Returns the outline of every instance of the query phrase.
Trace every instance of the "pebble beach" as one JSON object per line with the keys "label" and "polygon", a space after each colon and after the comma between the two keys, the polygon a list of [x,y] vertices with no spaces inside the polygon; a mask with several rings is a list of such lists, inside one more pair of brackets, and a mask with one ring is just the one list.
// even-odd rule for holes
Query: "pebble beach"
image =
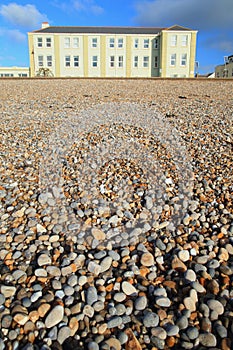
{"label": "pebble beach", "polygon": [[46,79],[0,80],[0,324],[0,350],[69,350],[74,349],[103,350],[150,350],[165,349],[233,350],[233,84],[233,80],[181,79],[141,79],[135,80],[115,79]]}

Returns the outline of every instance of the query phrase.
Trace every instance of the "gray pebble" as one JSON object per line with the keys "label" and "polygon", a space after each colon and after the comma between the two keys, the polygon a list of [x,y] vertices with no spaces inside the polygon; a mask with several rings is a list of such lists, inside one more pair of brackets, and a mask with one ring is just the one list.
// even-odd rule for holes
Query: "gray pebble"
{"label": "gray pebble", "polygon": [[199,332],[197,328],[195,327],[189,327],[186,331],[187,334],[190,340],[194,340],[194,339],[198,338],[199,334]]}
{"label": "gray pebble", "polygon": [[88,305],[92,306],[98,299],[97,290],[94,286],[90,286],[87,290],[86,295],[86,301]]}
{"label": "gray pebble", "polygon": [[148,328],[157,327],[159,322],[159,318],[158,315],[152,312],[148,312],[143,318],[143,323],[146,328]]}
{"label": "gray pebble", "polygon": [[107,324],[107,328],[115,328],[121,325],[122,323],[122,318],[118,316],[114,316],[114,317],[109,320],[108,320]]}
{"label": "gray pebble", "polygon": [[58,336],[57,339],[60,344],[63,344],[66,339],[70,337],[71,333],[71,329],[69,327],[65,326],[63,327],[61,327],[58,332]]}
{"label": "gray pebble", "polygon": [[145,296],[141,296],[139,297],[135,300],[135,301],[134,305],[136,310],[141,311],[141,310],[145,310],[147,306],[147,304],[148,302],[146,297]]}
{"label": "gray pebble", "polygon": [[211,333],[201,333],[199,336],[199,340],[201,345],[208,347],[215,347],[217,343],[216,336]]}

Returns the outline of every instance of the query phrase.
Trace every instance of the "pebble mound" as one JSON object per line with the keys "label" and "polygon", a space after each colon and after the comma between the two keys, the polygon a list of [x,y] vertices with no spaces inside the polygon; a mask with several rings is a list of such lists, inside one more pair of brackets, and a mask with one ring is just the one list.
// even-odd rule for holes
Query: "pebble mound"
{"label": "pebble mound", "polygon": [[[1,80],[0,167],[0,349],[49,350],[71,349],[114,350],[200,349],[231,350],[233,346],[233,273],[233,118],[232,81],[202,80],[83,80],[68,79],[60,80],[40,79],[32,80]],[[101,129],[99,135],[88,133],[84,139],[86,144],[74,145],[63,166],[64,194],[71,211],[82,225],[67,223],[65,215],[51,214],[49,209],[61,196],[54,185],[50,193],[41,192],[39,182],[40,166],[50,135],[64,122],[81,111],[106,102],[131,102],[159,110],[171,127],[175,128],[191,157],[194,177],[192,198],[188,201],[184,218],[171,234],[167,222],[176,205],[170,200],[177,195],[176,174],[173,164],[169,159],[169,150],[163,145],[156,145],[156,155],[165,169],[168,197],[159,215],[153,210],[154,202],[149,183],[135,162],[117,161],[110,162],[97,174],[100,202],[90,203],[89,191],[82,190],[76,180],[75,165],[81,161],[80,155],[85,154],[85,147],[96,147],[103,136],[107,138],[141,133],[141,129],[135,126],[129,133],[128,126],[112,129],[108,126]],[[99,204],[116,199],[121,178],[134,188],[129,201],[128,195],[113,214]],[[122,233],[115,247],[108,239],[108,235],[125,225],[132,231],[130,223],[133,218],[140,218],[142,224],[140,233],[137,228],[138,240],[130,240],[131,236]],[[70,236],[65,233],[64,224],[79,234]],[[153,213],[153,221],[148,222],[149,212]],[[97,171],[93,158],[93,172]]]}

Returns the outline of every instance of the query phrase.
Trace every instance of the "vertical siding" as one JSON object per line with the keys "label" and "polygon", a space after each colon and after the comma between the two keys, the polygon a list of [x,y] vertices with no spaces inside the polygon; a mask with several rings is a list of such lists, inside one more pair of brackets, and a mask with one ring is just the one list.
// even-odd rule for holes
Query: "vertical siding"
{"label": "vertical siding", "polygon": [[100,38],[100,66],[101,74],[100,72],[101,77],[106,77],[106,36],[104,35],[103,34]]}
{"label": "vertical siding", "polygon": [[127,36],[126,39],[126,77],[131,77],[132,58],[132,38],[131,36]]}
{"label": "vertical siding", "polygon": [[61,63],[62,65],[60,54],[60,47],[59,36],[55,35],[53,36],[54,44],[54,50],[53,61],[53,65],[55,65],[55,71],[54,76],[56,77],[60,77],[61,75]]}

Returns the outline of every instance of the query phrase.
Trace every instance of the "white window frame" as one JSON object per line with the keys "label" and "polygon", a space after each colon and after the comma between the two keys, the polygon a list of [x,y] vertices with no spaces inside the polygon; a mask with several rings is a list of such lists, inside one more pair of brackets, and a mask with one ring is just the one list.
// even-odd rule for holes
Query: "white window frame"
{"label": "white window frame", "polygon": [[181,46],[186,47],[188,44],[188,35],[182,35],[181,42]]}
{"label": "white window frame", "polygon": [[183,68],[184,67],[187,65],[187,53],[183,53],[182,55],[181,53],[181,59],[180,64]]}
{"label": "white window frame", "polygon": [[123,38],[118,38],[118,48],[123,48]]}
{"label": "white window frame", "polygon": [[172,67],[176,66],[176,53],[174,53],[170,55],[170,66],[174,66]]}
{"label": "white window frame", "polygon": [[144,49],[148,49],[149,47],[149,39],[144,39],[143,44]]}
{"label": "white window frame", "polygon": [[143,68],[148,68],[149,66],[149,56],[143,56]]}
{"label": "white window frame", "polygon": [[138,56],[134,56],[134,64],[133,62],[134,68],[138,68],[138,64],[139,58]]}
{"label": "white window frame", "polygon": [[115,66],[115,56],[110,56],[109,62],[110,68],[114,68]]}
{"label": "white window frame", "polygon": [[109,38],[109,48],[114,48],[115,46],[115,38]]}
{"label": "white window frame", "polygon": [[79,38],[78,37],[74,37],[73,40],[73,48],[79,48]]}
{"label": "white window frame", "polygon": [[64,48],[70,48],[70,37],[65,37],[64,40]]}
{"label": "white window frame", "polygon": [[47,58],[47,67],[52,67],[52,55],[48,55]]}
{"label": "white window frame", "polygon": [[92,57],[92,67],[97,68],[98,66],[98,57],[99,56],[95,55],[93,56]]}
{"label": "white window frame", "polygon": [[42,55],[38,55],[38,67],[43,67],[44,65],[44,56]]}
{"label": "white window frame", "polygon": [[95,36],[95,38],[92,38],[92,48],[97,48],[98,44],[98,40]]}
{"label": "white window frame", "polygon": [[70,55],[66,55],[65,58],[65,67],[71,67],[71,56]]}
{"label": "white window frame", "polygon": [[174,47],[177,45],[177,35],[172,35],[171,38],[171,46]]}
{"label": "white window frame", "polygon": [[73,63],[74,67],[79,67],[79,56],[78,55],[74,55],[73,58]]}
{"label": "white window frame", "polygon": [[52,38],[51,37],[47,37],[46,40],[46,47],[52,47]]}
{"label": "white window frame", "polygon": [[119,68],[123,68],[123,56],[121,55],[122,56],[118,56],[118,66]]}
{"label": "white window frame", "polygon": [[43,47],[43,38],[41,37],[37,37],[37,47]]}
{"label": "white window frame", "polygon": [[139,46],[139,40],[140,39],[136,38],[134,40],[134,48],[138,48]]}

